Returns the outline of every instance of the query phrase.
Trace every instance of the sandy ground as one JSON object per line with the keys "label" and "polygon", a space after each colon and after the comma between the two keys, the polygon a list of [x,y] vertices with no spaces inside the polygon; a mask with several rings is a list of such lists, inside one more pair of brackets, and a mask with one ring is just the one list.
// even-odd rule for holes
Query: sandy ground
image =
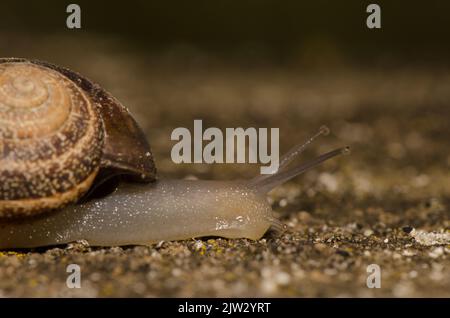
{"label": "sandy ground", "polygon": [[[332,161],[272,191],[269,197],[277,216],[288,226],[284,234],[269,233],[259,241],[210,238],[176,242],[163,242],[154,246],[94,248],[79,243],[54,248],[0,251],[0,297],[34,296],[137,297],[179,296],[196,297],[306,296],[311,297],[373,296],[402,297],[450,297],[449,237],[450,173],[449,139],[450,135],[450,70],[436,67],[375,68],[339,66],[332,68],[306,68],[302,66],[277,67],[261,62],[250,64],[217,60],[191,50],[177,55],[170,52],[156,56],[117,51],[117,43],[87,41],[62,55],[52,55],[53,39],[46,39],[47,44],[25,49],[25,44],[18,42],[4,50],[8,55],[40,57],[75,69],[102,84],[132,110],[151,142],[160,176],[181,178],[192,176],[200,178],[229,179],[252,177],[259,169],[254,165],[174,165],[170,159],[170,132],[178,126],[192,127],[194,119],[204,119],[204,126],[227,127],[280,127],[281,153],[313,133],[324,123],[332,129],[331,136],[323,137],[304,155],[305,159],[338,146],[351,145],[353,154]],[[66,288],[66,266],[73,263],[81,266],[82,289]],[[381,289],[371,289],[366,286],[367,268],[372,263],[381,267]]]}

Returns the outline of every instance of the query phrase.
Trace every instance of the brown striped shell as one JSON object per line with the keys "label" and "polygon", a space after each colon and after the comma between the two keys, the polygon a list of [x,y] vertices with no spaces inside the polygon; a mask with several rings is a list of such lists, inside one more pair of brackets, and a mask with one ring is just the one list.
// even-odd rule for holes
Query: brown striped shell
{"label": "brown striped shell", "polygon": [[128,174],[142,181],[153,181],[157,175],[150,149],[144,135],[127,109],[102,88],[76,73],[69,70],[44,62],[12,58],[0,60],[0,217],[13,217],[33,215],[63,207],[68,204],[76,201],[92,188],[94,183],[99,183],[111,176],[119,174]]}

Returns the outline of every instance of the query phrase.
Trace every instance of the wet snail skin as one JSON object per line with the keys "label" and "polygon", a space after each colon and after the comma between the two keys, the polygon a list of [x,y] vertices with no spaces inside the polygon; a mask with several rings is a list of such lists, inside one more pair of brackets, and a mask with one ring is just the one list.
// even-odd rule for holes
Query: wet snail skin
{"label": "wet snail skin", "polygon": [[[281,158],[278,171],[270,175],[261,175],[249,180],[224,181],[208,180],[171,180],[157,179],[150,148],[142,132],[125,107],[99,86],[71,71],[47,63],[20,59],[0,59],[0,248],[27,248],[55,245],[84,240],[93,246],[146,245],[161,241],[180,240],[206,236],[258,239],[271,227],[280,230],[284,227],[274,216],[266,197],[268,191],[326,160],[349,151],[348,147],[333,150],[305,163],[289,168],[289,164],[318,136],[328,134],[328,129],[323,127],[305,143],[296,146]],[[109,195],[80,202],[81,197],[109,178],[126,173],[134,182],[121,183]],[[51,118],[56,123],[47,123]]]}

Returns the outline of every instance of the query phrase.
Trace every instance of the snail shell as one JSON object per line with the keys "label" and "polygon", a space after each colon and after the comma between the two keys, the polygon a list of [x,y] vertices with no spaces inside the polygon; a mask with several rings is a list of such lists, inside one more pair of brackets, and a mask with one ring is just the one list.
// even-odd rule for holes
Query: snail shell
{"label": "snail shell", "polygon": [[94,184],[99,184],[106,179],[117,174],[129,174],[136,180],[149,182],[156,179],[156,171],[149,145],[144,135],[126,108],[101,87],[78,74],[67,69],[44,62],[10,58],[0,60],[0,217],[13,217],[33,215],[63,207],[77,200],[89,191]]}

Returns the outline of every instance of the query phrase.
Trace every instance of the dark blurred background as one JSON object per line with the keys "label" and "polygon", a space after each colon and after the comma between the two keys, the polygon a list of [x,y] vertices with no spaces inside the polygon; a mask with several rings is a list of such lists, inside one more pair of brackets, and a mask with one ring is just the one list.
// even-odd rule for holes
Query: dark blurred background
{"label": "dark blurred background", "polygon": [[[80,36],[87,33],[120,38],[126,46],[133,45],[150,51],[177,45],[193,46],[220,56],[246,58],[250,60],[268,59],[276,63],[304,62],[309,65],[334,63],[336,59],[356,63],[435,63],[447,63],[450,50],[450,23],[449,19],[450,5],[449,1],[366,1],[356,0],[338,1],[254,0],[232,1],[223,0],[211,1],[202,0],[182,1],[171,0],[167,1],[131,0],[126,1],[86,0],[75,1],[82,7],[82,30],[70,31],[65,27],[66,7],[72,1],[1,1],[0,32],[25,32],[35,39],[43,35],[75,32]],[[367,5],[373,2],[379,4],[382,10],[382,30],[370,30],[365,25]]]}
{"label": "dark blurred background", "polygon": [[[42,1],[17,2],[0,0],[2,16],[0,20],[0,55],[40,59],[68,67],[92,79],[108,90],[133,112],[154,146],[162,170],[208,172],[213,169],[230,173],[220,165],[174,166],[168,155],[173,144],[168,137],[175,127],[191,125],[194,118],[204,119],[204,126],[227,127],[245,126],[280,127],[281,152],[292,145],[292,135],[300,140],[323,124],[328,124],[339,138],[326,142],[338,145],[350,143],[357,152],[352,158],[365,157],[353,163],[366,168],[372,161],[388,169],[401,167],[430,168],[430,161],[450,165],[450,155],[440,147],[448,142],[448,108],[450,75],[450,1],[294,1],[256,0],[228,1],[223,0],[161,1],[138,0],[118,1],[73,1],[81,6],[81,29],[68,29],[66,25],[68,1]],[[371,2],[381,6],[381,29],[368,29],[366,8]],[[241,165],[230,169],[231,173],[249,167]]]}

